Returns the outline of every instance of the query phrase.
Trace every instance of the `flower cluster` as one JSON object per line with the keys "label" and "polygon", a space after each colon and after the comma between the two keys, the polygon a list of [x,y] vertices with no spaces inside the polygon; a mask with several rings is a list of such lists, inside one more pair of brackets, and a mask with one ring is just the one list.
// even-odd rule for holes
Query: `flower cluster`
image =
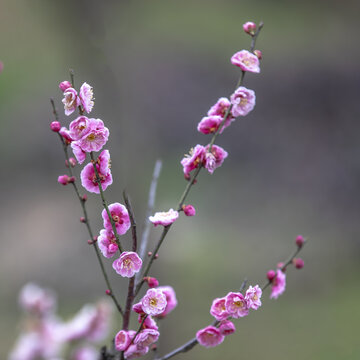
{"label": "flower cluster", "polygon": [[[81,310],[71,319],[67,321],[63,321],[56,313],[56,298],[54,292],[48,289],[44,289],[33,283],[28,283],[22,289],[19,296],[19,302],[22,308],[28,316],[28,320],[31,325],[27,330],[20,334],[14,347],[9,356],[9,360],[23,360],[44,359],[48,360],[57,359],[62,360],[62,354],[72,346],[72,350],[69,360],[98,360],[98,351],[93,347],[108,336],[111,327],[111,323],[113,308],[107,301],[102,301],[95,305],[88,304],[83,306]],[[74,348],[73,344],[78,344]]]}

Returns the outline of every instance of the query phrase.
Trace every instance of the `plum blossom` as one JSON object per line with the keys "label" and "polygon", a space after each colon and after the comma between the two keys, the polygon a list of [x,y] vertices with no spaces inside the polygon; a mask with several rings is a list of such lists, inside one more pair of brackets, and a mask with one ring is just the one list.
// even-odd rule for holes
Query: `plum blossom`
{"label": "plum blossom", "polygon": [[142,302],[141,300],[143,310],[146,314],[154,316],[161,314],[165,309],[167,304],[166,297],[166,296],[161,290],[157,289],[148,289],[145,295],[142,299]]}
{"label": "plum blossom", "polygon": [[247,34],[254,35],[256,30],[256,26],[257,27],[255,23],[250,21],[243,24],[243,29]]}
{"label": "plum blossom", "polygon": [[[222,97],[218,99],[218,100],[209,110],[207,114],[209,116],[213,116],[213,115],[217,116],[221,116],[222,118],[223,119],[228,110],[231,105],[230,100],[224,97]],[[231,122],[233,120],[230,112],[226,120]]]}
{"label": "plum blossom", "polygon": [[61,175],[59,176],[57,181],[59,181],[57,182],[63,185],[65,185],[69,184],[70,180],[70,177],[69,176],[65,174],[66,175]]}
{"label": "plum blossom", "polygon": [[62,127],[59,132],[59,133],[63,138],[66,144],[68,144],[72,143],[73,139],[70,134],[68,129],[66,127]]}
{"label": "plum blossom", "polygon": [[[218,129],[223,120],[223,117],[216,115],[213,115],[205,117],[199,122],[197,128],[198,131],[204,134],[209,134],[217,132]],[[225,126],[223,126],[221,130],[221,132],[222,132]]]}
{"label": "plum blossom", "polygon": [[221,334],[220,330],[213,326],[208,326],[205,328],[200,330],[196,333],[196,337],[199,344],[207,348],[212,347],[214,347],[222,343],[224,339],[224,335]]}
{"label": "plum blossom", "polygon": [[100,234],[98,237],[97,243],[100,250],[104,257],[109,258],[113,257],[118,250],[118,246],[116,243],[116,239],[114,233],[110,230],[106,229],[102,229],[101,231],[100,229]]}
{"label": "plum blossom", "polygon": [[251,309],[249,308],[256,310],[260,307],[262,303],[261,302],[262,291],[260,287],[257,285],[253,286],[255,287],[249,286],[249,287],[247,291],[246,290],[245,298],[247,305],[248,308]]}
{"label": "plum blossom", "polygon": [[195,169],[199,167],[202,163],[204,159],[205,154],[205,150],[204,146],[198,144],[194,148],[190,150],[189,155],[185,155],[185,157],[181,160],[181,164],[183,167],[183,171],[185,175],[189,175],[190,172]]}
{"label": "plum blossom", "polygon": [[70,87],[64,91],[64,97],[62,101],[64,105],[65,115],[69,116],[73,113],[80,104],[80,99],[78,96],[77,92],[74,88]]}
{"label": "plum blossom", "polygon": [[98,163],[100,172],[104,174],[110,171],[111,165],[111,163],[110,154],[108,150],[103,150],[100,154],[97,160],[97,165]]}
{"label": "plum blossom", "polygon": [[145,347],[149,346],[154,343],[158,340],[160,334],[159,331],[152,329],[144,329],[136,336],[134,340],[134,344],[138,345],[140,347]]}
{"label": "plum blossom", "polygon": [[215,317],[215,319],[219,321],[222,320],[226,319],[229,315],[229,314],[226,309],[225,303],[226,301],[226,297],[222,297],[224,298],[217,298],[213,300],[212,305],[210,310],[210,314]]}
{"label": "plum blossom", "polygon": [[274,277],[272,281],[272,285],[270,297],[271,298],[277,299],[285,290],[286,286],[286,274],[279,269],[276,272],[276,277]]}
{"label": "plum blossom", "polygon": [[236,330],[235,326],[233,322],[229,320],[224,320],[220,322],[219,329],[222,335],[226,336],[231,334],[235,332]]}
{"label": "plum blossom", "polygon": [[149,288],[159,287],[157,286],[159,286],[159,282],[156,278],[152,277],[144,277],[143,280],[148,284]]}
{"label": "plum blossom", "polygon": [[112,265],[115,271],[121,276],[130,278],[140,271],[142,265],[142,261],[141,259],[136,252],[129,252],[123,251],[120,256],[119,259],[115,260]]}
{"label": "plum blossom", "polygon": [[79,92],[79,96],[83,107],[86,112],[89,113],[91,112],[94,105],[93,96],[93,89],[90,85],[85,82],[82,85]]}
{"label": "plum blossom", "polygon": [[[145,329],[151,329],[158,330],[158,327],[154,319],[149,315],[147,315],[144,312],[143,313],[138,315],[138,321],[140,324],[143,323],[143,327]],[[144,318],[145,316],[146,315],[146,316],[145,321]]]}
{"label": "plum blossom", "polygon": [[125,359],[129,360],[132,359],[140,357],[144,355],[149,351],[149,347],[143,347],[136,345],[130,345],[124,354]]}
{"label": "plum blossom", "polygon": [[142,316],[143,314],[144,316],[145,312],[143,310],[141,301],[137,303],[132,306],[132,310]]}
{"label": "plum blossom", "polygon": [[[83,169],[80,174],[82,186],[88,191],[90,192],[99,194],[100,192],[94,167],[93,163],[88,163]],[[107,173],[103,173],[100,171],[100,167],[97,163],[96,166],[100,180],[102,190],[106,190],[107,187],[112,184],[113,181],[110,169]]]}
{"label": "plum blossom", "polygon": [[96,151],[94,152],[100,151],[107,141],[109,136],[109,130],[104,125],[103,120],[90,118],[89,121],[89,126],[88,124],[89,129],[86,134],[86,136],[82,137],[79,141],[79,145],[83,151],[88,152]]}
{"label": "plum blossom", "polygon": [[249,311],[246,301],[243,295],[239,292],[237,293],[231,292],[227,294],[225,304],[227,312],[234,318],[238,318],[243,317],[248,315]]}
{"label": "plum blossom", "polygon": [[156,227],[158,225],[167,226],[171,224],[178,219],[179,215],[178,211],[172,210],[174,209],[169,209],[169,211],[165,212],[157,212],[152,216],[149,217],[149,221],[153,223]]}
{"label": "plum blossom", "polygon": [[224,149],[219,146],[215,145],[212,146],[211,151],[211,152],[208,151],[210,146],[208,144],[205,149],[206,153],[205,154],[205,158],[204,163],[205,161],[205,167],[211,175],[213,173],[215,169],[221,166],[224,160],[228,155],[228,154]]}
{"label": "plum blossom", "polygon": [[259,61],[258,57],[250,52],[246,50],[241,50],[233,55],[231,59],[231,63],[241,68],[241,70],[255,73],[259,73],[260,72]]}
{"label": "plum blossom", "polygon": [[[129,215],[127,210],[125,206],[119,203],[113,203],[108,206],[111,216],[116,228],[117,234],[121,235],[125,234],[129,229],[131,225]],[[112,230],[112,225],[106,210],[104,209],[102,212],[103,223],[105,229]]]}
{"label": "plum blossom", "polygon": [[85,161],[86,157],[86,152],[83,151],[77,141],[73,141],[72,143],[71,141],[71,147],[74,155],[79,164],[81,164]]}
{"label": "plum blossom", "polygon": [[87,135],[90,130],[90,120],[85,116],[79,116],[79,117],[72,121],[69,126],[69,131],[71,136],[75,141],[80,139]]}
{"label": "plum blossom", "polygon": [[116,350],[120,351],[124,351],[128,348],[131,343],[132,340],[136,333],[136,331],[132,330],[127,331],[123,330],[120,330],[116,335],[114,340]]}
{"label": "plum blossom", "polygon": [[255,105],[256,98],[255,93],[254,91],[246,88],[247,87],[240,86],[231,96],[231,103],[233,104],[232,111],[233,115],[236,116],[243,116],[247,115],[250,111],[252,111]]}
{"label": "plum blossom", "polygon": [[157,317],[162,318],[169,314],[177,305],[177,301],[176,294],[174,290],[171,286],[161,286],[156,288],[159,290],[163,292],[165,294],[167,303],[165,309],[161,314],[157,315]]}
{"label": "plum blossom", "polygon": [[49,289],[44,289],[40,287],[34,283],[27,283],[21,290],[19,297],[19,303],[22,308],[27,311],[35,314],[42,315],[46,315],[55,311],[56,307],[56,297],[53,291]]}

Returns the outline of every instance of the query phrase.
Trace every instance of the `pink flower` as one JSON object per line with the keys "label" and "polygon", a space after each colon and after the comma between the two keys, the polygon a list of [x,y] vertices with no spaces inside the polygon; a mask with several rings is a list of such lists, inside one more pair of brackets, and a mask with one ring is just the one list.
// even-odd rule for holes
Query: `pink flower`
{"label": "pink flower", "polygon": [[297,236],[295,241],[296,245],[300,248],[304,245],[305,241],[304,237],[300,235],[298,236]]}
{"label": "pink flower", "polygon": [[149,351],[149,347],[143,347],[136,345],[130,345],[124,354],[125,358],[126,359],[128,360],[140,357],[144,355]]}
{"label": "pink flower", "polygon": [[120,256],[119,259],[115,260],[112,265],[116,272],[121,276],[130,278],[140,271],[142,265],[142,261],[141,259],[136,252],[127,252],[123,251]]}
{"label": "pink flower", "polygon": [[61,83],[60,81],[59,87],[61,91],[65,92],[68,88],[72,88],[72,84],[68,81],[62,81]]}
{"label": "pink flower", "polygon": [[73,113],[80,104],[80,99],[77,94],[77,92],[74,88],[70,87],[64,91],[64,97],[62,101],[64,105],[65,115],[69,116]]}
{"label": "pink flower", "polygon": [[[215,133],[218,129],[223,119],[223,117],[216,115],[213,115],[205,117],[199,122],[197,128],[198,131],[204,134],[208,134]],[[223,126],[221,130],[223,130],[225,126]]]}
{"label": "pink flower", "polygon": [[138,345],[140,347],[145,347],[149,346],[154,343],[158,340],[160,334],[159,331],[152,329],[144,329],[137,335],[134,341],[134,344]]}
{"label": "pink flower", "polygon": [[172,209],[168,210],[170,211],[164,212],[157,212],[152,216],[149,217],[149,221],[153,223],[155,226],[160,225],[167,226],[171,224],[178,219],[179,215],[180,214],[176,211]]}
{"label": "pink flower", "polygon": [[89,121],[89,130],[86,135],[79,140],[79,144],[82,150],[86,152],[99,151],[106,143],[108,139],[109,135],[109,131],[104,125],[103,121],[99,119],[94,119],[90,118]]}
{"label": "pink flower", "polygon": [[261,300],[262,292],[261,288],[257,285],[253,286],[255,287],[249,286],[249,287],[247,291],[246,290],[245,298],[247,305],[248,308],[251,309],[249,308],[256,310],[261,306]]}
{"label": "pink flower", "polygon": [[247,22],[243,24],[243,29],[247,34],[254,35],[256,30],[256,24],[253,22]]}
{"label": "pink flower", "polygon": [[225,303],[226,301],[226,297],[222,297],[224,298],[218,298],[214,299],[210,310],[210,314],[215,317],[215,319],[219,321],[221,320],[225,320],[229,315],[229,314],[226,309]]}
{"label": "pink flower", "polygon": [[116,243],[116,239],[114,234],[112,230],[102,229],[101,231],[100,229],[100,234],[98,237],[98,241],[97,239],[98,246],[101,252],[106,258],[110,258],[113,257],[118,250],[118,246]]}
{"label": "pink flower", "polygon": [[304,267],[304,263],[303,259],[299,258],[294,258],[293,261],[294,266],[298,269],[300,269]]}
{"label": "pink flower", "polygon": [[[131,226],[128,212],[125,206],[119,203],[113,203],[108,206],[110,213],[116,228],[117,234],[121,235],[125,234]],[[112,226],[108,215],[105,209],[102,212],[103,223],[105,229],[112,230]]]}
{"label": "pink flower", "polygon": [[149,288],[159,287],[157,286],[159,286],[159,282],[156,278],[152,277],[144,277],[143,280],[148,283]]}
{"label": "pink flower", "polygon": [[71,136],[70,135],[69,131],[66,127],[62,127],[59,132],[59,133],[63,138],[66,144],[70,144],[73,140]]}
{"label": "pink flower", "polygon": [[[223,97],[221,98],[219,98],[217,102],[211,107],[207,114],[209,115],[207,116],[213,116],[213,115],[217,116],[221,116],[222,118],[223,119],[231,104],[229,100],[227,98]],[[230,112],[227,119],[227,123],[230,120],[231,116],[231,112]]]}
{"label": "pink flower", "polygon": [[161,290],[157,289],[148,289],[145,295],[142,299],[142,302],[141,300],[143,310],[146,314],[154,316],[161,314],[165,309],[167,304],[166,297],[166,296]]}
{"label": "pink flower", "polygon": [[226,336],[231,334],[235,332],[236,330],[235,326],[232,321],[228,320],[222,320],[219,326],[219,330],[222,335]]}
{"label": "pink flower", "polygon": [[110,171],[111,165],[111,163],[110,154],[108,150],[103,150],[100,154],[97,160],[97,165],[98,163],[100,172],[104,174]]}
{"label": "pink flower", "polygon": [[177,305],[177,301],[176,294],[174,290],[171,286],[162,286],[157,288],[157,290],[159,290],[163,292],[165,294],[167,303],[165,309],[161,314],[157,315],[157,317],[162,318],[169,314]]}
{"label": "pink flower", "polygon": [[279,268],[276,273],[276,277],[272,280],[272,287],[270,297],[271,298],[277,299],[279,295],[280,295],[285,291],[286,283],[286,276]]}
{"label": "pink flower", "polygon": [[230,315],[234,318],[238,318],[243,317],[248,315],[249,311],[246,301],[244,297],[240,292],[238,293],[231,292],[227,294],[225,303],[226,309]]}
{"label": "pink flower", "polygon": [[202,163],[204,159],[205,153],[205,149],[201,144],[200,146],[199,144],[195,146],[195,148],[190,150],[190,155],[185,155],[185,157],[181,160],[181,164],[183,167],[184,174],[187,175],[193,170],[199,167]]}
{"label": "pink flower", "polygon": [[207,348],[212,347],[214,347],[222,343],[224,339],[224,335],[221,334],[220,330],[213,326],[208,326],[205,328],[200,330],[196,333],[196,337],[199,344]]}
{"label": "pink flower", "polygon": [[189,204],[190,205],[183,205],[182,208],[184,212],[185,215],[188,216],[194,216],[196,215],[196,211],[194,207],[193,206]]}
{"label": "pink flower", "polygon": [[79,117],[72,121],[69,126],[69,130],[70,134],[74,141],[75,140],[79,140],[85,136],[90,130],[90,123],[89,119],[85,116],[79,116]]}
{"label": "pink flower", "polygon": [[[94,167],[92,163],[88,163],[83,169],[80,174],[82,185],[86,190],[90,192],[99,194],[100,192]],[[96,166],[100,180],[101,185],[103,190],[106,190],[107,187],[112,184],[113,180],[112,179],[112,175],[110,170],[106,173],[104,174],[100,172],[100,167],[97,163]]]}
{"label": "pink flower", "polygon": [[205,167],[211,175],[213,173],[215,169],[221,166],[224,160],[228,155],[228,154],[224,149],[219,146],[215,145],[212,146],[211,151],[212,152],[208,152],[209,146],[208,144],[205,149],[206,150],[205,157]]}
{"label": "pink flower", "polygon": [[[158,327],[154,319],[149,315],[148,314],[143,324],[143,328],[146,329],[151,329],[158,330]],[[145,315],[146,315],[143,311],[141,315],[140,313],[138,316],[138,322],[141,324],[143,320]],[[140,302],[141,308],[142,306]]]}
{"label": "pink flower", "polygon": [[140,302],[133,305],[132,308],[133,311],[141,315],[144,315],[145,314],[143,310],[141,300]]}
{"label": "pink flower", "polygon": [[131,343],[132,340],[136,333],[136,331],[130,330],[129,331],[121,330],[116,335],[114,340],[116,350],[120,351],[124,351],[128,348]]}
{"label": "pink flower", "polygon": [[231,63],[241,68],[241,70],[255,73],[259,73],[260,72],[259,61],[258,57],[250,52],[246,50],[241,50],[233,55],[231,59]]}
{"label": "pink flower", "polygon": [[37,284],[33,283],[27,283],[20,291],[19,299],[19,303],[22,308],[27,311],[33,313],[40,315],[45,315],[54,312],[56,307],[56,297],[54,293],[50,290],[41,288]]}
{"label": "pink flower", "polygon": [[86,157],[86,152],[84,152],[81,148],[78,143],[78,141],[74,141],[72,142],[71,143],[71,147],[73,151],[73,153],[77,160],[79,164],[81,164],[85,161]]}
{"label": "pink flower", "polygon": [[86,112],[89,113],[91,112],[94,105],[93,96],[93,90],[91,86],[85,82],[86,83],[83,83],[80,89],[79,96],[83,107]]}
{"label": "pink flower", "polygon": [[246,88],[242,86],[240,86],[231,96],[231,102],[233,105],[232,112],[234,116],[243,116],[247,115],[250,111],[252,111],[255,105],[256,97],[254,91]]}

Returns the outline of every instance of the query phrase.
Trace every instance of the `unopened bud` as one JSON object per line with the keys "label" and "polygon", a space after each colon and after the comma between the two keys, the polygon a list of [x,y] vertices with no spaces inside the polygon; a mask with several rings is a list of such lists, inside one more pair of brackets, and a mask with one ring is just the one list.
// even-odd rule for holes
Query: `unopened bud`
{"label": "unopened bud", "polygon": [[80,217],[80,222],[85,223],[86,221],[85,217]]}
{"label": "unopened bud", "polygon": [[69,178],[69,183],[74,183],[76,180],[75,176],[73,176]]}
{"label": "unopened bud", "polygon": [[69,183],[70,179],[68,175],[60,175],[58,178],[58,182],[63,185],[67,185]]}
{"label": "unopened bud", "polygon": [[298,269],[300,269],[304,267],[304,261],[300,258],[294,258],[293,261],[294,266]]}
{"label": "unopened bud", "polygon": [[258,58],[260,61],[262,58],[262,54],[261,50],[254,50],[254,53]]}
{"label": "unopened bud", "polygon": [[111,292],[108,288],[105,292],[106,295],[110,296],[111,294]]}
{"label": "unopened bud", "polygon": [[69,163],[71,167],[75,167],[76,163],[76,159],[74,158],[69,158],[69,162],[68,160],[65,160],[65,163],[66,167],[69,167]]}
{"label": "unopened bud", "polygon": [[60,91],[61,89],[64,93],[68,88],[72,87],[72,85],[69,81],[62,81],[59,85]]}
{"label": "unopened bud", "polygon": [[87,196],[88,195],[84,194],[81,199],[84,203],[85,202],[87,201]]}
{"label": "unopened bud", "polygon": [[[279,269],[282,269],[283,268],[285,264],[283,262],[279,262],[277,265],[278,270]],[[285,269],[281,270],[283,271],[287,270]]]}
{"label": "unopened bud", "polygon": [[191,180],[190,179],[190,174],[186,173],[185,175],[184,173],[184,179],[187,181]]}
{"label": "unopened bud", "polygon": [[61,125],[59,121],[53,121],[52,123],[51,121],[50,127],[53,132],[59,132],[61,128]]}
{"label": "unopened bud", "polygon": [[194,179],[192,182],[193,186],[194,185],[197,183],[197,179]]}
{"label": "unopened bud", "polygon": [[273,270],[269,270],[267,273],[267,279],[271,282],[272,282],[276,275],[276,272]]}
{"label": "unopened bud", "polygon": [[194,216],[196,215],[196,211],[194,207],[193,206],[189,204],[190,205],[183,205],[182,208],[184,212],[185,215],[188,216]]}
{"label": "unopened bud", "polygon": [[159,255],[160,254],[155,254],[154,259],[158,259]]}
{"label": "unopened bud", "polygon": [[98,238],[97,236],[93,236],[93,242],[95,242],[99,239]]}
{"label": "unopened bud", "polygon": [[148,283],[149,288],[153,288],[159,286],[159,282],[156,278],[152,277],[144,277],[143,280]]}
{"label": "unopened bud", "polygon": [[246,33],[252,36],[255,34],[256,28],[256,24],[253,22],[245,22],[247,23],[243,24],[243,29],[245,32]]}
{"label": "unopened bud", "polygon": [[146,254],[150,257],[152,256],[152,252],[150,251]]}
{"label": "unopened bud", "polygon": [[305,241],[304,237],[300,235],[296,237],[296,241],[295,241],[297,246],[300,248],[304,245]]}
{"label": "unopened bud", "polygon": [[90,239],[88,241],[87,239],[87,243],[90,245],[93,245],[93,241]]}

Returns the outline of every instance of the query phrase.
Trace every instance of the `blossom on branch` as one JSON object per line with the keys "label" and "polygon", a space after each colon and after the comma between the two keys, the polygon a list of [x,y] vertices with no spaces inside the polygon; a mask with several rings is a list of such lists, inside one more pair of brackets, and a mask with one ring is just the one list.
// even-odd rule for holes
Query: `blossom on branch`
{"label": "blossom on branch", "polygon": [[116,239],[114,234],[112,230],[105,229],[101,229],[103,230],[100,230],[100,235],[99,235],[97,240],[98,246],[100,250],[104,257],[109,258],[113,257],[118,250],[118,246],[116,243]]}
{"label": "blossom on branch", "polygon": [[222,320],[226,319],[229,315],[228,310],[227,312],[225,304],[226,300],[226,297],[222,297],[224,298],[218,298],[214,299],[210,310],[210,314],[215,317],[215,319],[219,321]]}
{"label": "blossom on branch", "polygon": [[255,92],[252,90],[245,88],[247,87],[240,86],[231,96],[231,102],[233,105],[232,112],[234,116],[243,116],[247,115],[250,111],[252,111],[255,105],[256,99]]}
{"label": "blossom on branch", "polygon": [[[125,234],[129,229],[131,225],[129,215],[127,210],[125,206],[119,203],[113,203],[108,206],[111,216],[116,228],[118,234],[121,235]],[[112,230],[112,225],[106,210],[104,209],[102,212],[103,223],[105,229]]]}
{"label": "blossom on branch", "polygon": [[82,106],[87,113],[89,113],[91,112],[94,105],[93,96],[93,89],[90,85],[85,82],[86,83],[83,83],[80,89],[79,95],[81,102]]}
{"label": "blossom on branch", "polygon": [[272,281],[272,285],[270,297],[271,298],[277,299],[285,290],[286,286],[286,274],[279,269],[276,272],[276,276],[274,277]]}
{"label": "blossom on branch", "polygon": [[208,348],[210,347],[214,347],[222,343],[224,339],[224,335],[222,334],[221,334],[220,330],[213,326],[207,326],[206,328],[199,330],[196,334],[196,338],[200,345],[201,345]]}
{"label": "blossom on branch", "polygon": [[261,306],[261,300],[262,292],[261,288],[257,285],[253,286],[255,287],[249,286],[249,287],[247,291],[246,290],[245,298],[247,305],[248,308],[251,309],[249,308],[256,310]]}
{"label": "blossom on branch", "polygon": [[225,159],[228,155],[228,154],[224,149],[219,146],[215,145],[213,145],[210,152],[209,151],[210,146],[208,144],[205,149],[206,151],[204,158],[204,166],[208,171],[211,175],[213,173],[216,168],[220,167]]}
{"label": "blossom on branch", "polygon": [[231,58],[231,63],[241,68],[242,71],[246,71],[255,73],[259,73],[260,71],[259,60],[257,56],[246,50],[241,50],[233,55]]}
{"label": "blossom on branch", "polygon": [[120,259],[115,260],[112,265],[115,271],[121,276],[130,278],[134,276],[135,274],[139,272],[142,266],[142,261],[141,259],[136,252],[122,252],[119,258]]}
{"label": "blossom on branch", "polygon": [[65,115],[69,116],[70,115],[75,111],[80,104],[81,103],[76,90],[74,88],[70,87],[64,91],[64,97],[62,101],[64,105],[64,107]]}
{"label": "blossom on branch", "polygon": [[156,289],[149,289],[146,293],[141,302],[143,311],[147,314],[150,315],[155,316],[160,314],[165,310],[167,303],[166,299],[166,295],[160,290]]}
{"label": "blossom on branch", "polygon": [[230,292],[226,297],[225,305],[228,312],[233,318],[238,318],[246,316],[249,314],[249,310],[247,306],[247,303],[244,296],[239,291],[238,293]]}
{"label": "blossom on branch", "polygon": [[168,210],[170,211],[164,212],[157,212],[152,216],[149,217],[149,221],[155,225],[156,226],[158,225],[167,226],[171,224],[178,219],[179,215],[178,211],[176,211],[172,209]]}

